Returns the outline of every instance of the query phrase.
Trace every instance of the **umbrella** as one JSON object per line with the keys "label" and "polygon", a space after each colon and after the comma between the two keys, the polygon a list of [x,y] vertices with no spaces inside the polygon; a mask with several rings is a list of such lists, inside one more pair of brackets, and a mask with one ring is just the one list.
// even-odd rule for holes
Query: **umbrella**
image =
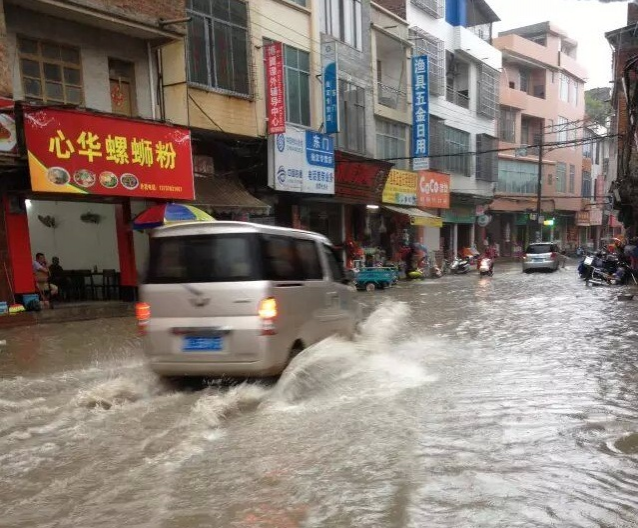
{"label": "umbrella", "polygon": [[195,207],[190,205],[170,203],[166,203],[151,207],[144,211],[134,218],[133,223],[133,228],[137,230],[142,230],[151,229],[169,224],[192,221],[214,221],[213,217],[201,210]]}

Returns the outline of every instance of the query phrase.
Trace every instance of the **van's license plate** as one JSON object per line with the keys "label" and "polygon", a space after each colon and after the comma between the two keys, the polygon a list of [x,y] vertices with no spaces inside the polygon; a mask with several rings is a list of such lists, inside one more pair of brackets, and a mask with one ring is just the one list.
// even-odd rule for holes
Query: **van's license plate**
{"label": "van's license plate", "polygon": [[196,352],[219,351],[223,350],[223,337],[221,336],[204,337],[186,336],[183,342],[183,351]]}

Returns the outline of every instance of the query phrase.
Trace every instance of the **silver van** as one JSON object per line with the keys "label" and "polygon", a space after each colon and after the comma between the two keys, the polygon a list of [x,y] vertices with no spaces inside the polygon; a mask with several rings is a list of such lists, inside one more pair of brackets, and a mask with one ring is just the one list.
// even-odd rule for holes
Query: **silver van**
{"label": "silver van", "polygon": [[145,351],[151,368],[160,375],[173,376],[205,375],[218,376],[265,376],[280,374],[293,356],[306,347],[333,334],[352,336],[360,314],[355,291],[347,282],[337,254],[326,237],[310,232],[241,222],[218,221],[185,223],[159,228],[151,234],[149,264],[137,308],[138,323],[145,334]]}

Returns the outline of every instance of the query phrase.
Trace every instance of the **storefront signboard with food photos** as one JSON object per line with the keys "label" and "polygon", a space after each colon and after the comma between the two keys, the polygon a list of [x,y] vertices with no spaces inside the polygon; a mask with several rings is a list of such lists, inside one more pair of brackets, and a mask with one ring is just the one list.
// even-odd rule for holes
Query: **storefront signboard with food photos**
{"label": "storefront signboard with food photos", "polygon": [[24,126],[32,189],[38,192],[99,195],[166,199],[189,200],[194,198],[194,186],[190,131],[185,128],[108,116],[82,111],[43,107],[24,108]]}

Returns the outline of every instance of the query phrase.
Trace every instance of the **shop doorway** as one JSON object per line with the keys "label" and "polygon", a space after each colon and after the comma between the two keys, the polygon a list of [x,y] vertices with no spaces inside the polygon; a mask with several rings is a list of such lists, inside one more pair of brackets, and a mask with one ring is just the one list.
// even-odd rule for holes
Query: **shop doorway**
{"label": "shop doorway", "polygon": [[[34,261],[37,253],[43,253],[51,273],[50,282],[59,289],[58,302],[113,301],[122,299],[120,259],[118,241],[115,203],[50,200],[31,198],[25,201],[28,222],[30,245]],[[148,250],[148,235],[144,233],[133,233],[138,279],[147,260]],[[146,203],[142,201],[131,205],[134,214],[146,208]]]}

